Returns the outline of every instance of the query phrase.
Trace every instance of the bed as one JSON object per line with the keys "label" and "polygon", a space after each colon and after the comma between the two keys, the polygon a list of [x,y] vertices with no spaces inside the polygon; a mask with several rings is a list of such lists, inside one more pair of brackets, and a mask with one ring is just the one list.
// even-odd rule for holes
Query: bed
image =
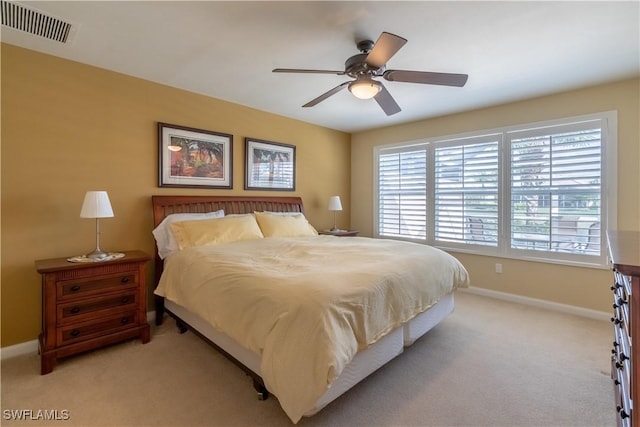
{"label": "bed", "polygon": [[[297,197],[181,196],[152,196],[154,231],[156,238],[156,324],[161,324],[166,313],[175,319],[182,332],[191,329],[215,347],[252,377],[259,398],[265,399],[272,393],[294,424],[304,416],[313,415],[376,370],[394,358],[453,311],[455,289],[468,286],[468,274],[462,265],[450,255],[429,246],[393,240],[319,235],[306,221],[302,200]],[[257,221],[260,237],[225,240],[220,235],[242,223],[243,234],[250,221],[254,231],[253,221]],[[174,220],[170,228],[178,242],[179,248],[167,254],[158,233],[168,219]],[[281,235],[281,224],[291,227]],[[209,233],[210,227],[217,227],[216,233]]]}

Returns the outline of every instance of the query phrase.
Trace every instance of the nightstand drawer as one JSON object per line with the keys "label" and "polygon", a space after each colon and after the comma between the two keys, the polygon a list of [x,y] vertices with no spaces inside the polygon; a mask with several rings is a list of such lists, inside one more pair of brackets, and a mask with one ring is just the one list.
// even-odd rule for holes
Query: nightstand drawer
{"label": "nightstand drawer", "polygon": [[84,297],[111,291],[137,287],[139,282],[138,274],[134,273],[120,274],[107,276],[95,277],[90,279],[86,278],[72,280],[60,281],[56,283],[57,289],[57,294],[59,301],[80,297]]}
{"label": "nightstand drawer", "polygon": [[134,289],[128,292],[115,294],[110,296],[105,296],[60,304],[57,307],[57,319],[59,324],[74,322],[79,322],[101,316],[107,316],[118,312],[135,310],[138,299],[137,295],[138,291]]}
{"label": "nightstand drawer", "polygon": [[57,335],[59,345],[69,344],[78,341],[82,341],[91,338],[109,334],[114,332],[134,326],[138,323],[138,315],[136,311],[131,311],[115,316],[101,319],[97,321],[58,327]]}
{"label": "nightstand drawer", "polygon": [[359,232],[358,230],[327,230],[320,232],[317,234],[324,235],[330,235],[340,237],[353,237],[358,236]]}

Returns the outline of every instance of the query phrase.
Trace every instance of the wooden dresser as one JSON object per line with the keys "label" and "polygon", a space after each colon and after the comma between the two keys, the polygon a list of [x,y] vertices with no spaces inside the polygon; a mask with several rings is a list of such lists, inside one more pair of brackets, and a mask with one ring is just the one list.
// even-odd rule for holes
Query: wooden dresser
{"label": "wooden dresser", "polygon": [[41,375],[52,372],[57,359],[100,347],[138,336],[144,344],[150,340],[149,325],[146,318],[147,297],[146,286],[146,273],[149,256],[141,251],[128,251],[123,258],[109,261],[86,263],[73,263],[64,258],[40,260],[35,262],[37,271],[42,275],[42,333],[39,338],[41,361]]}
{"label": "wooden dresser", "polygon": [[609,252],[613,266],[615,281],[611,288],[614,294],[613,303],[614,315],[611,319],[614,325],[614,337],[612,355],[612,378],[614,382],[618,426],[640,427],[640,411],[634,410],[634,402],[640,405],[640,384],[638,378],[638,374],[640,367],[640,232],[628,231],[607,231]]}

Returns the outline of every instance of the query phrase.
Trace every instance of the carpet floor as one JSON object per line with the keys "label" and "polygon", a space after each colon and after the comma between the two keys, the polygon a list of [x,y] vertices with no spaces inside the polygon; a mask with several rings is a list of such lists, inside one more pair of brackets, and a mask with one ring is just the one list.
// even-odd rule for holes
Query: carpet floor
{"label": "carpet floor", "polygon": [[[615,426],[613,387],[609,374],[612,328],[609,323],[493,299],[464,292],[457,292],[455,312],[396,358],[315,415],[301,420],[298,426]],[[145,345],[133,340],[59,361],[53,373],[39,376],[39,357],[34,353],[1,361],[1,425],[72,426],[283,426],[292,425],[275,398],[258,401],[249,376],[192,333],[180,334],[171,320],[158,327],[152,326],[152,341]],[[40,411],[54,411],[60,420],[44,420]],[[26,420],[15,420],[15,412],[30,415]]]}

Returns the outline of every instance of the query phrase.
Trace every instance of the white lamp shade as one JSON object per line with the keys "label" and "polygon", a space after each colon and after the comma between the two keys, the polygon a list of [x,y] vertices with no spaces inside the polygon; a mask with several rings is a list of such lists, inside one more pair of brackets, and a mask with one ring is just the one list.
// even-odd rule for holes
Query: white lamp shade
{"label": "white lamp shade", "polygon": [[331,196],[329,202],[328,210],[333,211],[341,211],[342,209],[341,201],[339,196]]}
{"label": "white lamp shade", "polygon": [[80,215],[81,218],[99,218],[114,217],[114,215],[107,192],[105,191],[88,191],[85,196]]}
{"label": "white lamp shade", "polygon": [[350,83],[348,87],[350,92],[356,97],[360,99],[370,99],[377,95],[381,91],[381,86],[379,82],[369,79],[360,79]]}

